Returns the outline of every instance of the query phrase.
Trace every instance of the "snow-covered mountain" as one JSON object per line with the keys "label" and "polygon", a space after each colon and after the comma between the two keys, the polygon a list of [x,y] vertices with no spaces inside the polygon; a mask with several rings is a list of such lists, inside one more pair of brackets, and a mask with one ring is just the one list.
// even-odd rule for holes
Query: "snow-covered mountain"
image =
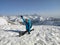
{"label": "snow-covered mountain", "polygon": [[[25,31],[25,25],[20,24],[19,22],[22,22],[22,19],[20,18],[20,16],[4,16],[0,18],[0,23],[1,25],[0,25],[0,45],[60,45],[60,26],[56,26],[56,25],[59,25],[60,23],[58,24],[58,23],[54,23],[58,21],[55,21],[55,19],[57,20],[56,18],[53,18],[53,19],[48,17],[48,19],[40,16],[24,16],[24,18],[30,18],[32,20],[32,23],[33,23],[33,28],[34,28],[34,31],[31,32],[31,34],[26,33],[25,35],[23,35],[23,36],[19,37],[19,32]],[[2,24],[1,22],[3,22]],[[54,20],[53,19],[54,19]],[[59,21],[59,20],[58,20]],[[3,24],[4,23],[4,24]],[[55,25],[55,26],[54,26]]]}
{"label": "snow-covered mountain", "polygon": [[[47,18],[40,16],[35,15],[35,16],[30,15],[28,16],[24,16],[24,18],[28,18],[29,19],[30,18],[32,22],[33,25],[53,25],[60,26],[60,19],[59,18],[47,17]],[[19,22],[22,22],[22,18],[21,20],[20,16],[3,16],[3,18],[7,20],[7,21],[12,23],[19,24]]]}
{"label": "snow-covered mountain", "polygon": [[7,25],[8,24],[7,20],[3,19],[5,18],[0,17],[0,25]]}

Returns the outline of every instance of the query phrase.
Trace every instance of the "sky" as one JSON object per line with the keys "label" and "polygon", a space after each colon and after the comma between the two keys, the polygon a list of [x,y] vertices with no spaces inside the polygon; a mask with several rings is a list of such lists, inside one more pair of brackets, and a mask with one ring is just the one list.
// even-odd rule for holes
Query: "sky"
{"label": "sky", "polygon": [[60,17],[60,0],[0,0],[0,15],[17,15],[24,14],[22,15],[29,14],[29,15],[32,14],[37,14],[43,16],[56,17]]}

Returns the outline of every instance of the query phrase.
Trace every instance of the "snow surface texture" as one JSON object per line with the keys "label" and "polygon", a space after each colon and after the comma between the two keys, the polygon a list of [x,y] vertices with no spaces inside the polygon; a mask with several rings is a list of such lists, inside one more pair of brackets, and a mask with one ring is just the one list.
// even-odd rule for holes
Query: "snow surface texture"
{"label": "snow surface texture", "polygon": [[4,18],[0,17],[0,25],[7,25],[8,23]]}
{"label": "snow surface texture", "polygon": [[[59,26],[49,26],[49,25],[33,25],[34,31],[31,32],[31,34],[26,33],[26,34],[20,37],[19,37],[19,30],[21,32],[21,31],[25,31],[25,25],[21,25],[21,24],[12,24],[9,22],[9,25],[2,25],[0,26],[0,45],[60,45],[60,35],[59,34],[60,34],[60,27]],[[17,20],[14,19],[15,21]],[[10,20],[9,20],[10,21]],[[17,22],[16,22],[17,23]]]}

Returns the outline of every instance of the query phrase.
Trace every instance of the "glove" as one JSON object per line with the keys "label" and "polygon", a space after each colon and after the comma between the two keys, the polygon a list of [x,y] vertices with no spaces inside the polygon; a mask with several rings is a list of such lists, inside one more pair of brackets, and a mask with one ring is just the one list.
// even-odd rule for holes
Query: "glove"
{"label": "glove", "polygon": [[23,18],[23,16],[20,17]]}

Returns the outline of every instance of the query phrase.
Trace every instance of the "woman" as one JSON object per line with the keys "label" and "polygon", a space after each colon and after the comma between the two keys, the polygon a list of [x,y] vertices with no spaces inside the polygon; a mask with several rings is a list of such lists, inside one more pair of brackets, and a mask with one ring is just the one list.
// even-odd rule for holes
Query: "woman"
{"label": "woman", "polygon": [[30,19],[24,19],[22,15],[21,17],[22,19],[25,24],[26,28],[26,30],[28,33],[29,35],[30,33],[30,29],[32,28],[32,24]]}

